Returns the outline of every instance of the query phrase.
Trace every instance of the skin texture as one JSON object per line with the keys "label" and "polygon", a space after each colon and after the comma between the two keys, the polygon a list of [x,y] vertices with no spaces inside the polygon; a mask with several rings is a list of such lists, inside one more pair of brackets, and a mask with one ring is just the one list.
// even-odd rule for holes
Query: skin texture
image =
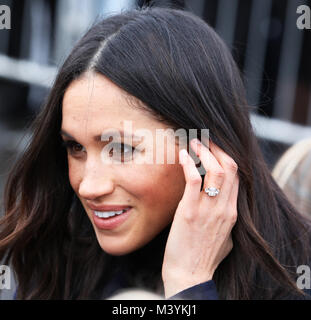
{"label": "skin texture", "polygon": [[213,143],[209,141],[209,148],[192,140],[191,145],[202,162],[206,172],[204,183],[204,188],[213,187],[220,189],[220,193],[215,197],[209,197],[204,192],[200,192],[201,178],[193,160],[187,152],[180,156],[186,179],[185,191],[176,211],[167,242],[162,269],[162,275],[166,297],[170,297],[183,290],[192,286],[211,280],[216,269],[220,263],[229,253],[233,246],[231,231],[237,219],[237,201],[239,185],[239,181],[237,172],[238,168],[234,160]]}
{"label": "skin texture", "polygon": [[[83,76],[71,84],[66,91],[63,99],[62,130],[74,138],[76,144],[68,150],[68,159],[70,183],[81,202],[94,228],[98,242],[103,250],[112,255],[124,255],[142,247],[150,241],[172,221],[177,206],[182,196],[185,185],[185,179],[181,165],[176,160],[174,164],[138,164],[127,160],[122,163],[104,163],[101,159],[101,151],[108,142],[100,141],[94,141],[93,137],[101,134],[110,128],[123,129],[123,120],[132,121],[133,133],[138,129],[150,129],[155,142],[156,129],[167,129],[165,125],[152,118],[149,114],[130,105],[123,91],[108,79],[99,74],[91,73]],[[132,213],[126,221],[115,229],[109,230],[99,229],[93,222],[93,212],[89,206],[91,204],[96,206],[105,205],[127,205],[132,206]],[[175,159],[178,159],[178,146],[173,142],[169,147],[175,149]],[[68,136],[63,134],[63,140],[69,140]],[[116,141],[128,143],[128,139]],[[133,142],[134,147],[140,143]]]}
{"label": "skin texture", "polygon": [[[166,298],[194,285],[210,280],[219,264],[229,253],[233,247],[231,231],[237,219],[237,202],[239,181],[237,164],[232,159],[211,141],[204,141],[198,144],[192,139],[191,147],[203,165],[206,172],[204,187],[217,187],[221,192],[215,197],[209,197],[204,191],[200,192],[201,184],[201,177],[193,159],[185,150],[180,151],[175,142],[168,146],[175,151],[175,164],[138,164],[128,160],[121,164],[103,162],[101,157],[104,141],[95,141],[94,137],[100,135],[108,128],[123,129],[122,120],[132,120],[134,131],[138,129],[148,129],[152,132],[151,139],[156,142],[156,129],[168,128],[163,124],[141,110],[129,105],[123,91],[103,76],[92,73],[74,81],[66,91],[63,102],[63,113],[62,130],[68,134],[63,134],[63,139],[67,141],[69,133],[78,144],[73,148],[68,148],[69,175],[71,184],[93,225],[99,243],[103,250],[113,255],[124,255],[142,247],[150,241],[169,223],[173,221],[166,246],[162,268],[162,276]],[[93,224],[93,211],[89,208],[90,204],[96,205],[113,204],[133,206],[132,213],[123,224],[112,230],[101,230]],[[159,146],[153,144],[155,150]]]}

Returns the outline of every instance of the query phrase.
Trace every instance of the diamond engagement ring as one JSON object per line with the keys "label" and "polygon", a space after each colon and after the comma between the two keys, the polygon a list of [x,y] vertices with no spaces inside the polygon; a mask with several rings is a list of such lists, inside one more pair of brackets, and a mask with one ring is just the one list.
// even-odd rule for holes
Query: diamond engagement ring
{"label": "diamond engagement ring", "polygon": [[208,194],[208,196],[213,197],[217,196],[219,194],[220,190],[216,188],[210,187],[209,188],[205,188],[204,191],[204,192]]}

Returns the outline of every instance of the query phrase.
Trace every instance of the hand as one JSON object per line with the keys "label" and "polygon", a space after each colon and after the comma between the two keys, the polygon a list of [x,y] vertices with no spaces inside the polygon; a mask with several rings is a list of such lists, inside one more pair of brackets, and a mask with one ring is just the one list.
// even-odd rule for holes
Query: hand
{"label": "hand", "polygon": [[[211,280],[216,269],[220,263],[229,253],[233,246],[231,231],[237,219],[237,202],[239,182],[236,162],[211,141],[210,150],[196,139],[191,141],[192,148],[200,159],[206,171],[203,189],[200,193],[202,179],[193,160],[186,150],[181,150],[179,156],[184,172],[186,183],[184,194],[177,208],[168,238],[165,250],[162,268],[162,276],[166,298],[174,295],[181,291],[197,284]],[[217,187],[220,191],[217,196],[211,197],[203,190],[208,187]]]}

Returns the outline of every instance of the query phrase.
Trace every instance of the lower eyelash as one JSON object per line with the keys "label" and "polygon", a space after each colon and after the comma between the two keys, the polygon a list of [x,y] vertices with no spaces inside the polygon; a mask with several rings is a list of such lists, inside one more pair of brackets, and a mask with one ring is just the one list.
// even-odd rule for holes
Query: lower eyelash
{"label": "lower eyelash", "polygon": [[73,147],[76,145],[80,145],[77,142],[68,140],[69,141],[63,141],[62,145],[63,147],[71,152],[75,152],[73,150]]}

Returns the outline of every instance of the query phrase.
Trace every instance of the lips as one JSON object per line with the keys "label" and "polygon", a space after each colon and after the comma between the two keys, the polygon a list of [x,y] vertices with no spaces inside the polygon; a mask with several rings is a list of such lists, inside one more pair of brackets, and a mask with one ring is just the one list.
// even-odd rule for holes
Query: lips
{"label": "lips", "polygon": [[95,215],[95,211],[93,211],[93,213],[92,218],[95,226],[99,229],[104,229],[109,230],[114,229],[121,225],[128,219],[132,212],[131,207],[123,213],[119,215],[111,216],[113,217],[103,218],[105,217],[102,218]]}
{"label": "lips", "polygon": [[97,206],[90,204],[89,203],[89,207],[94,211],[98,211],[102,212],[107,211],[116,211],[127,210],[131,208],[131,206],[125,205],[105,205]]}

